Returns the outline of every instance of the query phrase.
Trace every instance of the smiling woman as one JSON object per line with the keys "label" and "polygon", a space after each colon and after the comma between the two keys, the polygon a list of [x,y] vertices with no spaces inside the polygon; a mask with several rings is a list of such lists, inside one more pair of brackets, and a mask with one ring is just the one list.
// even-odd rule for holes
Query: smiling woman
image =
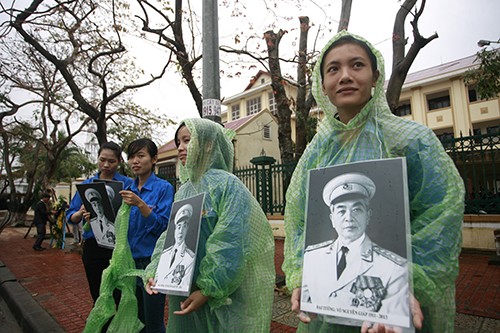
{"label": "smiling woman", "polygon": [[[343,31],[331,39],[324,47],[313,73],[313,95],[326,116],[319,125],[317,133],[298,162],[286,194],[285,223],[285,260],[283,266],[289,288],[293,290],[291,308],[299,314],[302,322],[296,332],[374,332],[374,328],[360,327],[363,323],[340,324],[336,318],[320,316],[310,318],[300,311],[302,268],[304,256],[304,229],[308,174],[311,169],[368,160],[405,157],[408,174],[408,188],[411,213],[412,269],[415,300],[412,310],[414,326],[422,332],[452,332],[454,328],[454,281],[458,273],[458,263],[463,215],[464,186],[455,166],[434,133],[425,126],[394,116],[389,109],[384,91],[384,63],[380,52],[361,37]],[[358,203],[350,202],[351,206],[337,207],[333,203],[332,220],[342,230],[341,220],[335,217],[336,208],[357,210]],[[349,223],[344,235],[353,239],[356,233]],[[358,215],[368,221],[370,213],[361,210]]]}

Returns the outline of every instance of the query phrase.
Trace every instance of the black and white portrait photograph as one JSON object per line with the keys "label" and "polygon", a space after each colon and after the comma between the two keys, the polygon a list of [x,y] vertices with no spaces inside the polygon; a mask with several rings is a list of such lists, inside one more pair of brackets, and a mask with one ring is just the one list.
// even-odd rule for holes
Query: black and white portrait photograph
{"label": "black and white portrait photograph", "polygon": [[89,222],[97,242],[99,246],[107,248],[114,248],[115,244],[115,228],[114,224],[115,216],[110,198],[105,183],[99,182],[93,182],[95,183],[79,184],[76,186],[86,210],[91,213]]}
{"label": "black and white portrait photograph", "polygon": [[167,294],[186,296],[190,294],[190,289],[194,268],[198,242],[204,194],[201,194],[181,201],[173,202],[172,210],[163,251],[160,258],[155,278],[155,290]]}
{"label": "black and white portrait photograph", "polygon": [[122,202],[122,198],[119,192],[124,189],[123,188],[123,182],[119,181],[111,180],[95,179],[94,182],[102,182],[105,184],[106,188],[110,201],[111,201],[114,214],[114,216],[116,216],[120,207],[121,207]]}
{"label": "black and white portrait photograph", "polygon": [[314,170],[310,170],[307,205],[301,305],[302,310],[332,317],[329,321],[354,325],[360,321],[372,321],[407,328],[406,332],[411,332],[409,310],[409,265],[411,261],[406,163],[404,158],[394,158],[353,163]]}

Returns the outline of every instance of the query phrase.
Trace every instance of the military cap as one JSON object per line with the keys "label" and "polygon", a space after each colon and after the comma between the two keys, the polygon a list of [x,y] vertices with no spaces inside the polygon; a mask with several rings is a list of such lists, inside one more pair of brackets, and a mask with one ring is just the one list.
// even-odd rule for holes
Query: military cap
{"label": "military cap", "polygon": [[92,188],[88,188],[85,192],[85,196],[87,200],[87,201],[91,202],[95,200],[97,200],[101,201],[102,199],[101,195],[100,194],[97,190]]}
{"label": "military cap", "polygon": [[325,186],[323,190],[323,199],[326,205],[330,206],[335,200],[345,195],[356,194],[366,197],[367,199],[371,199],[375,193],[376,187],[373,181],[366,176],[360,173],[348,173],[336,177],[329,181]]}
{"label": "military cap", "polygon": [[183,221],[189,221],[193,213],[193,209],[191,205],[190,204],[186,204],[180,208],[176,213],[174,223],[176,224]]}

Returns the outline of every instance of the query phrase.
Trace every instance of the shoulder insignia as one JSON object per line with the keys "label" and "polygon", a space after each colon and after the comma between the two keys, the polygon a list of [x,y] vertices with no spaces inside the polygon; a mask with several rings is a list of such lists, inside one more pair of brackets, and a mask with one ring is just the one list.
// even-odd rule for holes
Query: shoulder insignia
{"label": "shoulder insignia", "polygon": [[332,244],[333,244],[334,240],[330,240],[320,243],[307,246],[308,247],[304,250],[307,252],[313,250],[314,250],[328,246]]}
{"label": "shoulder insignia", "polygon": [[192,257],[194,257],[194,253],[191,249],[190,250],[187,246],[185,251]]}
{"label": "shoulder insignia", "polygon": [[375,244],[373,244],[373,251],[378,254],[386,258],[400,266],[402,266],[406,264],[407,260],[399,255],[394,253]]}
{"label": "shoulder insignia", "polygon": [[163,250],[162,253],[162,254],[168,252],[166,251],[170,251],[173,247],[174,246],[172,246],[168,247],[168,248]]}

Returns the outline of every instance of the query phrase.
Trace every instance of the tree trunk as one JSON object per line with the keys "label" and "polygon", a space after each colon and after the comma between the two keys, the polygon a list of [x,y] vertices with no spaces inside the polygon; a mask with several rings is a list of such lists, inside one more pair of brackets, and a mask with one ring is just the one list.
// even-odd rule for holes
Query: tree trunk
{"label": "tree trunk", "polygon": [[289,100],[286,95],[283,83],[279,59],[279,44],[282,37],[286,32],[280,29],[277,34],[272,31],[268,31],[264,34],[264,38],[266,41],[269,58],[269,65],[272,82],[273,91],[277,105],[278,114],[278,136],[281,159],[281,163],[290,163],[294,161],[293,156],[293,148],[291,136],[291,112]]}
{"label": "tree trunk", "polygon": [[308,71],[306,53],[307,55],[307,46],[308,32],[310,27],[309,22],[309,17],[305,16],[299,17],[300,23],[300,31],[298,59],[297,74],[297,78],[298,88],[296,102],[296,122],[295,127],[296,131],[295,150],[295,158],[298,159],[306,148],[307,142],[307,120],[309,115],[310,109],[306,104],[306,98],[308,89],[306,74]]}
{"label": "tree trunk", "polygon": [[407,54],[405,56],[405,47],[407,43],[407,39],[405,36],[405,21],[407,16],[418,0],[405,0],[398,12],[394,23],[393,34],[393,60],[392,73],[389,80],[386,93],[387,102],[393,113],[397,109],[403,84],[410,68],[413,62],[421,49],[431,41],[439,36],[435,33],[427,39],[420,35],[418,27],[418,21],[425,7],[426,0],[422,0],[420,8],[415,9],[414,18],[411,22],[413,29],[413,34],[414,40]]}
{"label": "tree trunk", "polygon": [[339,22],[338,31],[339,32],[343,30],[348,30],[349,23],[350,19],[352,3],[352,0],[342,0],[341,15]]}

